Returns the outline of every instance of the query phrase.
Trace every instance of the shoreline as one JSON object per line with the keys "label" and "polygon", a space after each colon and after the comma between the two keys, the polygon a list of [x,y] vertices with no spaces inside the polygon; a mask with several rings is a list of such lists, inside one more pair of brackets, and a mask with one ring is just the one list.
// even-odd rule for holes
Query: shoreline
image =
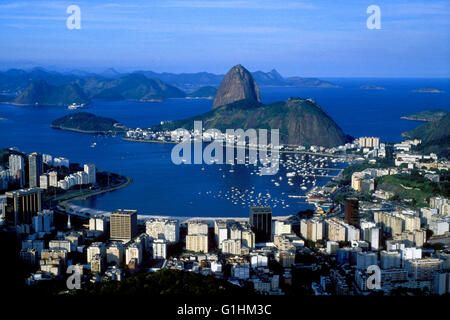
{"label": "shoreline", "polygon": [[[331,157],[338,158],[342,158],[344,155],[338,155],[320,152],[312,152],[304,150],[300,151],[292,150],[283,150],[277,149],[278,153],[295,154],[307,154],[311,155]],[[179,142],[147,139],[139,139],[123,137],[122,136],[122,140],[132,142],[150,143],[173,144],[178,144]],[[233,147],[234,148],[239,148],[254,151],[268,151],[272,149],[270,147],[264,148],[259,149],[259,148],[250,147],[238,145],[233,145],[225,144],[224,147],[227,148]]]}
{"label": "shoreline", "polygon": [[81,133],[90,134],[114,134],[112,133],[119,134],[124,132],[122,131],[94,131],[84,130],[80,129],[70,128],[59,126],[50,125],[50,126],[52,129],[63,130]]}
{"label": "shoreline", "polygon": [[[186,223],[190,221],[199,221],[215,223],[213,221],[222,220],[248,221],[249,217],[230,216],[224,217],[214,217],[192,216],[176,216],[160,214],[154,214],[148,215],[138,214],[138,220],[145,221],[151,219],[168,219],[179,220],[181,224]],[[113,212],[111,211],[101,210],[85,207],[80,206],[72,204],[68,204],[68,209],[74,211],[78,212],[78,215],[87,218],[95,216],[109,217]],[[271,216],[273,220],[285,220],[295,215],[294,213],[290,215]],[[76,215],[76,213],[71,213]]]}
{"label": "shoreline", "polygon": [[405,116],[403,116],[399,118],[402,119],[410,121],[412,121],[427,122],[434,121],[429,119],[423,118],[417,118]]}
{"label": "shoreline", "polygon": [[72,201],[81,200],[85,200],[88,198],[109,192],[110,192],[124,188],[131,184],[134,180],[130,177],[126,176],[121,176],[126,178],[126,181],[116,186],[113,186],[103,190],[95,190],[86,194],[78,195],[76,195],[67,199],[60,201],[56,204],[56,206],[60,206],[65,208],[68,207],[72,206],[71,203]]}

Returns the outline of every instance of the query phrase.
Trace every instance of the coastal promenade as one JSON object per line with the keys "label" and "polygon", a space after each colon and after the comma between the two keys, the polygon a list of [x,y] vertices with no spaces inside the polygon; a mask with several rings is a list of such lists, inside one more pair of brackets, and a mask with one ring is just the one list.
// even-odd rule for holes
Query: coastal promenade
{"label": "coastal promenade", "polygon": [[[278,150],[279,153],[292,154],[302,154],[320,156],[324,156],[338,158],[346,158],[346,155],[338,155],[330,153],[320,152],[316,152],[301,150]],[[123,140],[132,142],[151,143],[173,144],[177,144],[180,142],[176,142],[168,140],[143,139],[130,138],[126,137],[122,137]],[[266,151],[271,148],[258,148],[243,146],[226,144],[224,147],[232,147],[256,151]],[[284,145],[289,147],[293,147],[290,145]],[[299,146],[294,146],[297,147]]]}
{"label": "coastal promenade", "polygon": [[125,178],[123,182],[107,187],[95,190],[83,190],[79,192],[72,193],[68,195],[64,195],[56,199],[58,202],[57,206],[60,210],[63,208],[70,208],[70,202],[77,200],[84,200],[90,197],[96,196],[105,193],[110,192],[121,189],[126,187],[132,183],[132,177],[123,176],[121,177]]}

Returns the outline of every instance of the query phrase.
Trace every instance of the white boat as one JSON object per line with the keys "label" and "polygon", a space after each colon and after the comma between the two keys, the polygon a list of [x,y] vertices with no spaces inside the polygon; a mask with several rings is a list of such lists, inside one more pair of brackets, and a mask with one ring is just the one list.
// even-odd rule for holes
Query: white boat
{"label": "white boat", "polygon": [[290,177],[294,177],[295,176],[295,172],[289,172],[285,174],[287,175],[285,176]]}
{"label": "white boat", "polygon": [[84,104],[79,104],[73,103],[67,107],[69,108],[67,109],[72,110],[76,110],[76,109],[84,107]]}

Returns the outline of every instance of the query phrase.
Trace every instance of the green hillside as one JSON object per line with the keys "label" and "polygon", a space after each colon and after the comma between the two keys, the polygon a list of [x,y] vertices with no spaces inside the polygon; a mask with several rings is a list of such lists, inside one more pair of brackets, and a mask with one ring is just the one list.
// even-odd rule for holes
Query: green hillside
{"label": "green hillside", "polygon": [[174,130],[178,128],[193,129],[194,121],[202,120],[204,129],[215,128],[224,132],[227,129],[280,129],[280,142],[284,144],[317,145],[329,147],[345,144],[347,137],[331,118],[326,113],[326,112],[311,99],[292,98],[285,102],[280,102],[264,105],[252,100],[241,100],[227,105],[221,106],[201,115],[182,120],[174,121],[163,125],[153,127],[154,130]]}
{"label": "green hillside", "polygon": [[124,126],[120,124],[114,119],[97,116],[91,113],[83,112],[77,112],[79,113],[70,114],[55,120],[51,123],[51,128],[76,131],[88,133],[99,133],[118,132],[122,132],[125,130]]}

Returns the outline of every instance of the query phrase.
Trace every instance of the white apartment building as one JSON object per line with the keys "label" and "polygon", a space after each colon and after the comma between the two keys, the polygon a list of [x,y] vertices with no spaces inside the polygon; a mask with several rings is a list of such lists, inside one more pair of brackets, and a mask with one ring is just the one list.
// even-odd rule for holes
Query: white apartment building
{"label": "white apartment building", "polygon": [[236,255],[240,255],[241,253],[241,240],[239,239],[227,239],[222,242],[222,253],[227,254]]}
{"label": "white apartment building", "polygon": [[90,163],[84,165],[84,172],[87,174],[88,178],[88,183],[93,184],[97,183],[96,182],[96,167],[94,164]]}
{"label": "white apartment building", "polygon": [[155,240],[154,240],[152,245],[153,251],[153,259],[166,259],[167,257],[167,241],[163,239],[157,239]]}
{"label": "white apartment building", "polygon": [[125,263],[128,264],[129,264],[130,260],[135,259],[138,266],[142,261],[142,247],[140,244],[136,243],[132,243],[126,248]]}

